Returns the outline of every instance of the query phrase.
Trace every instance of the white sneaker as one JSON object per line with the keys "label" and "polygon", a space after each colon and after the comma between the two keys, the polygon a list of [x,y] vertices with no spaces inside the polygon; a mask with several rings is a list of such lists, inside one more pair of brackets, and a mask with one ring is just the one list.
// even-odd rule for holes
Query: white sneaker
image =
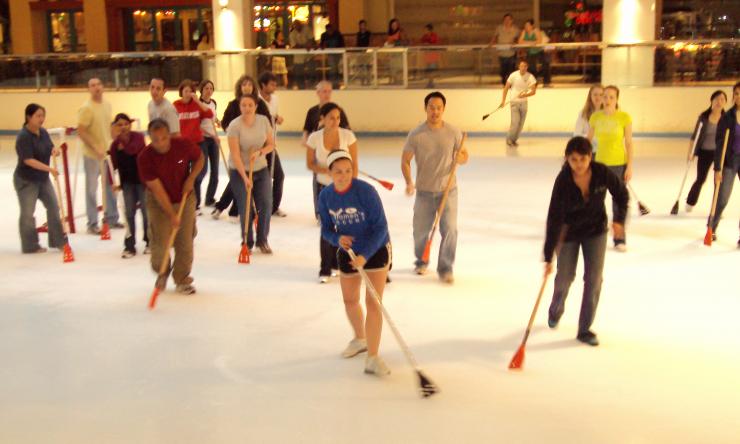
{"label": "white sneaker", "polygon": [[368,374],[372,374],[378,376],[386,376],[391,374],[390,370],[385,363],[383,359],[378,356],[368,356],[366,359],[364,373]]}
{"label": "white sneaker", "polygon": [[344,358],[350,358],[367,351],[367,343],[366,339],[360,339],[356,338],[349,342],[347,346],[341,355]]}
{"label": "white sneaker", "polygon": [[692,211],[694,207],[693,205],[686,204],[685,211],[688,213],[692,212]]}
{"label": "white sneaker", "polygon": [[329,276],[325,276],[321,275],[323,276],[319,276],[319,283],[324,284],[328,283],[330,281],[330,277]]}
{"label": "white sneaker", "polygon": [[427,271],[427,266],[425,265],[417,265],[414,269],[414,273],[418,275],[425,275]]}
{"label": "white sneaker", "polygon": [[121,255],[121,258],[126,259],[128,259],[133,257],[137,254],[135,252],[124,249]]}
{"label": "white sneaker", "polygon": [[627,247],[625,243],[619,243],[614,246],[616,251],[624,253],[625,252],[627,252]]}
{"label": "white sneaker", "polygon": [[178,284],[176,287],[176,292],[180,294],[187,295],[191,295],[197,292],[195,288],[192,284],[188,283],[181,283],[183,284]]}

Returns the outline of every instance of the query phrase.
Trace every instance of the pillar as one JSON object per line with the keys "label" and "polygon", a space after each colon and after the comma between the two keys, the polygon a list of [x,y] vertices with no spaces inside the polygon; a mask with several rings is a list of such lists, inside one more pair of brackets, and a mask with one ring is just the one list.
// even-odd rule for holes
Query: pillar
{"label": "pillar", "polygon": [[[622,44],[655,40],[656,6],[656,0],[604,0],[603,7],[602,41],[607,44]],[[602,83],[606,85],[613,84],[620,86],[652,86],[654,78],[654,47],[616,47],[614,48],[605,48],[602,53]]]}
{"label": "pillar", "polygon": [[28,0],[9,0],[9,11],[10,31],[12,46],[12,54],[33,54],[36,52],[45,52],[35,46],[35,39],[29,37],[39,33],[33,31],[32,11]]}
{"label": "pillar", "polygon": [[[254,38],[252,18],[253,0],[213,0],[214,34],[214,51],[236,51],[254,47]],[[228,55],[216,55],[213,65],[216,75],[210,74],[218,89],[232,91],[237,78],[245,73],[253,73],[254,61],[242,54]]]}
{"label": "pillar", "polygon": [[93,53],[100,52],[109,52],[108,29],[108,20],[106,10],[106,2],[98,0],[83,0],[83,8],[86,44],[87,52]]}

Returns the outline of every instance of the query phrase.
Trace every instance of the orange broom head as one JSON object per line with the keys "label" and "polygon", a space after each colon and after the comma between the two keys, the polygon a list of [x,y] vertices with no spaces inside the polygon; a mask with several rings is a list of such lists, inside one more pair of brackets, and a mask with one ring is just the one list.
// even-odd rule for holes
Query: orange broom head
{"label": "orange broom head", "polygon": [[70,262],[74,262],[74,256],[71,248],[69,244],[68,243],[64,245],[63,250],[63,262],[66,263]]}
{"label": "orange broom head", "polygon": [[246,264],[250,264],[250,259],[249,252],[248,248],[246,244],[242,244],[242,246],[238,259],[238,263]]}
{"label": "orange broom head", "polygon": [[156,302],[158,296],[160,291],[159,288],[155,287],[152,293],[149,304],[149,310],[153,310],[155,308]]}
{"label": "orange broom head", "polygon": [[524,344],[521,344],[511,361],[509,365],[509,370],[521,370],[524,362],[525,352],[525,348]]}
{"label": "orange broom head", "polygon": [[393,190],[394,186],[394,183],[389,182],[385,181],[380,181],[381,185],[387,189],[389,190]]}
{"label": "orange broom head", "polygon": [[110,232],[110,228],[107,222],[104,222],[102,226],[101,233],[101,240],[110,240],[111,238]]}
{"label": "orange broom head", "polygon": [[429,261],[431,249],[431,239],[427,241],[424,252],[422,257],[422,261],[427,264]]}
{"label": "orange broom head", "polygon": [[712,228],[708,226],[707,231],[704,240],[704,245],[709,246],[713,245],[712,244]]}

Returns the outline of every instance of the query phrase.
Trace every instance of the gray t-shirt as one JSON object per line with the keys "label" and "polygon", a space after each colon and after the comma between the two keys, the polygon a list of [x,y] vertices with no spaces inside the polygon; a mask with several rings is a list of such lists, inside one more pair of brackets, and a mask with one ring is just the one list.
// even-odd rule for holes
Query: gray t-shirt
{"label": "gray t-shirt", "polygon": [[[253,151],[261,149],[267,140],[267,136],[272,130],[269,120],[264,116],[256,114],[254,123],[250,126],[246,126],[241,117],[234,119],[229,125],[226,132],[229,138],[236,137],[239,141],[241,159],[245,167],[248,168],[249,157]],[[266,156],[260,156],[254,161],[253,171],[257,171],[261,170],[267,166]],[[232,169],[236,168],[232,158],[230,157],[228,166]]]}
{"label": "gray t-shirt", "polygon": [[[503,24],[497,26],[494,35],[497,40],[497,44],[516,44],[520,33],[520,31],[517,27],[513,25],[507,29]],[[510,57],[515,55],[513,48],[512,50],[502,50],[497,53],[501,57]]]}
{"label": "gray t-shirt", "polygon": [[717,125],[707,121],[707,124],[704,129],[704,139],[702,145],[700,149],[704,150],[713,151],[716,149],[716,137]]}
{"label": "gray t-shirt", "polygon": [[165,98],[157,105],[153,100],[149,102],[148,107],[149,120],[151,121],[157,118],[164,119],[168,124],[170,133],[180,133],[180,128],[179,117],[177,111],[170,101]]}
{"label": "gray t-shirt", "polygon": [[[430,128],[425,121],[409,133],[403,151],[413,153],[417,167],[416,176],[416,187],[418,191],[435,192],[443,192],[452,169],[453,159],[459,149],[462,139],[462,132],[457,128],[445,122],[441,128]],[[451,189],[455,188],[457,179],[453,179]]]}

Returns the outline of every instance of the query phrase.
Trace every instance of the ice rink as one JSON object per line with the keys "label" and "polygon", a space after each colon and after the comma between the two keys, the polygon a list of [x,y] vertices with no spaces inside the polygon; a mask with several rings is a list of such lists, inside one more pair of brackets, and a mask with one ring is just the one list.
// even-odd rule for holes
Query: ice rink
{"label": "ice rink", "polygon": [[[393,281],[386,289],[385,304],[425,372],[439,385],[439,395],[420,400],[414,375],[387,327],[380,349],[393,373],[385,380],[363,374],[364,355],[344,361],[338,355],[351,338],[337,279],[326,285],[318,284],[319,229],[313,219],[310,178],[297,138],[278,139],[287,179],[283,206],[288,218],[273,218],[270,239],[274,256],[252,255],[250,266],[236,263],[240,247],[239,225],[199,216],[193,275],[198,292],[192,296],[175,295],[172,282],[153,313],[146,309],[155,278],[144,255],[122,260],[123,230],[114,230],[112,242],[82,233],[70,236],[76,262],[63,265],[60,252],[21,256],[17,224],[18,205],[11,178],[16,161],[13,137],[0,139],[0,233],[0,268],[3,276],[0,302],[0,442],[5,443],[589,443],[740,443],[740,310],[738,228],[740,189],[737,185],[712,248],[702,245],[712,194],[710,178],[693,213],[683,212],[685,196],[695,173],[691,171],[678,216],[669,215],[684,171],[687,139],[636,139],[633,186],[652,213],[640,218],[633,201],[628,230],[628,253],[608,249],[601,301],[594,326],[602,345],[593,349],[574,340],[582,287],[579,269],[559,328],[547,329],[545,312],[553,290],[551,277],[528,345],[524,371],[512,373],[506,368],[520,341],[541,282],[545,220],[552,184],[560,168],[566,138],[523,138],[517,156],[507,155],[503,138],[470,138],[471,163],[459,169],[459,238],[454,286],[441,285],[433,272],[423,277],[412,274],[412,198],[405,197],[400,168],[401,138],[359,138],[361,169],[397,184],[393,192],[378,187],[389,221],[394,254]],[[84,175],[79,171],[76,212],[84,214]],[[41,203],[37,205],[37,222],[46,220]],[[227,179],[222,167],[219,195]],[[84,231],[85,219],[80,217],[77,230]]]}

